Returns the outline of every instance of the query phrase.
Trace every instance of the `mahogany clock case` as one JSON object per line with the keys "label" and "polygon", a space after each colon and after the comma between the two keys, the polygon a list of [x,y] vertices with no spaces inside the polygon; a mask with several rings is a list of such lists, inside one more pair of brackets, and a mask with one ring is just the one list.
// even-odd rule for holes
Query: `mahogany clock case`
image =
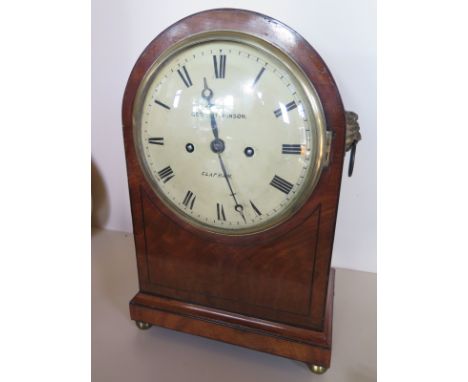
{"label": "mahogany clock case", "polygon": [[[211,338],[323,366],[329,368],[331,351],[331,330],[334,271],[330,268],[345,146],[345,114],[339,93],[331,74],[320,56],[299,34],[276,20],[254,12],[231,9],[218,9],[195,14],[181,20],[164,31],[149,44],[137,61],[130,75],[124,95],[122,115],[125,147],[140,291],[129,304],[132,319]],[[303,206],[289,220],[264,232],[235,237],[207,232],[193,226],[178,217],[159,199],[146,179],[138,160],[133,133],[133,107],[138,88],[145,74],[157,58],[175,43],[199,33],[225,30],[238,31],[256,36],[278,47],[296,62],[310,80],[320,98],[326,121],[327,130],[333,133],[328,165],[323,171],[315,189]]]}

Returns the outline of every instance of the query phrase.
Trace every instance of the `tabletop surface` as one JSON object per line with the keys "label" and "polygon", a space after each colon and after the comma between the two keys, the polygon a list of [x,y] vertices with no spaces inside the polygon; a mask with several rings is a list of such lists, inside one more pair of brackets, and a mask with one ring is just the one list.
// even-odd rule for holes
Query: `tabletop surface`
{"label": "tabletop surface", "polygon": [[154,326],[148,330],[139,330],[129,318],[128,302],[138,291],[137,274],[133,235],[127,233],[94,229],[92,233],[92,382],[99,382],[148,382],[218,382],[262,382],[297,382],[308,381],[365,382],[376,381],[376,274],[342,269],[336,269],[333,329],[333,346],[331,367],[324,375],[313,375],[306,365],[300,362]]}

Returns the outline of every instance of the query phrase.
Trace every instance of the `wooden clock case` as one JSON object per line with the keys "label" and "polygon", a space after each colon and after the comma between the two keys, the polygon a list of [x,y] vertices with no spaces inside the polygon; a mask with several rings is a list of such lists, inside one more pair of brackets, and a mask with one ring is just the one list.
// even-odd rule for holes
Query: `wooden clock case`
{"label": "wooden clock case", "polygon": [[[169,27],[151,42],[139,58],[132,71],[125,91],[123,103],[123,128],[140,291],[130,302],[130,319],[218,340],[328,368],[330,364],[331,352],[334,270],[330,267],[345,147],[345,112],[335,83],[326,65],[317,53],[301,36],[285,25],[266,16],[248,11],[229,9],[217,9],[192,15]],[[298,64],[313,84],[321,100],[327,128],[333,134],[328,165],[323,171],[316,187],[308,200],[289,220],[269,230],[260,233],[236,237],[205,232],[183,221],[167,207],[154,193],[139,164],[134,139],[132,114],[136,93],[141,80],[154,61],[168,48],[191,35],[215,30],[236,30],[251,34],[267,41],[280,48]]]}

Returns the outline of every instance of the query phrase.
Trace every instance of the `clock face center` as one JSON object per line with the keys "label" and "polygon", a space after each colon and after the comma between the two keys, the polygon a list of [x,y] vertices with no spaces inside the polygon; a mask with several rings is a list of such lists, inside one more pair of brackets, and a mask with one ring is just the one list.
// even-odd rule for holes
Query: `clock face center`
{"label": "clock face center", "polygon": [[217,154],[223,153],[225,149],[225,145],[224,141],[218,138],[219,139],[215,139],[211,142],[210,147],[213,152]]}

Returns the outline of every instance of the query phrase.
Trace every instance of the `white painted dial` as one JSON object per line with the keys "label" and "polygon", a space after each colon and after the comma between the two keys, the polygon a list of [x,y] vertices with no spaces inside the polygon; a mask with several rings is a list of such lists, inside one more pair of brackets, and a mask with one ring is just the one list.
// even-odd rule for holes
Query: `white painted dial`
{"label": "white painted dial", "polygon": [[186,221],[210,231],[227,234],[249,234],[267,229],[290,217],[301,205],[310,193],[320,147],[318,129],[322,128],[320,103],[310,83],[305,82],[295,64],[261,47],[251,44],[221,39],[190,44],[169,55],[164,61],[153,68],[140,89],[140,104],[135,107],[137,148],[146,175],[156,192],[169,207]]}

